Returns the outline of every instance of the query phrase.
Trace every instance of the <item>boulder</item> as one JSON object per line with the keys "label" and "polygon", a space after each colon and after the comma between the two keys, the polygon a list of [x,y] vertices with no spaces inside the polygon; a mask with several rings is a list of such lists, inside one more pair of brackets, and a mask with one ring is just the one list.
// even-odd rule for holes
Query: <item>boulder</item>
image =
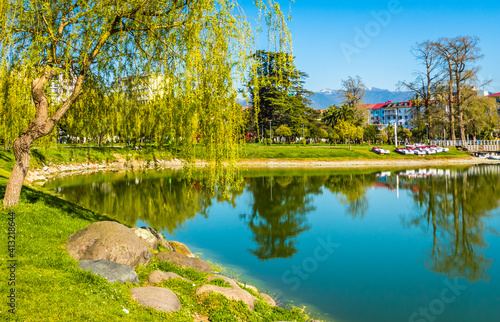
{"label": "boulder", "polygon": [[143,229],[148,231],[156,238],[157,242],[157,244],[159,244],[164,248],[169,251],[174,251],[175,249],[168,243],[163,235],[152,228],[150,227],[140,227]]}
{"label": "boulder", "polygon": [[277,306],[275,301],[272,297],[267,294],[263,293],[260,293],[260,294],[265,301],[271,306],[275,307]]}
{"label": "boulder", "polygon": [[240,288],[239,283],[238,283],[231,279],[227,277],[219,275],[213,275],[207,278],[208,283],[209,282],[212,281],[216,279],[221,279],[228,283],[229,283],[230,286],[234,288]]}
{"label": "boulder", "polygon": [[177,295],[170,290],[165,288],[157,287],[139,287],[131,289],[132,298],[136,300],[140,305],[150,307],[158,311],[167,312],[175,312],[181,309],[181,305],[177,296]]}
{"label": "boulder", "polygon": [[213,285],[204,285],[200,287],[196,290],[196,295],[213,292],[223,295],[230,299],[238,301],[242,301],[249,306],[250,309],[254,310],[254,301],[259,300],[254,296],[247,291],[243,289],[239,286],[239,283],[227,277],[219,275],[213,275],[209,277],[208,276],[207,281],[212,281],[216,279],[221,279],[228,283],[231,287],[221,287]]}
{"label": "boulder", "polygon": [[251,290],[255,292],[255,293],[259,293],[257,288],[251,285],[246,284],[238,282],[238,285],[241,287],[243,287]]}
{"label": "boulder", "polygon": [[126,265],[134,268],[138,265],[147,265],[152,256],[144,242],[129,228],[121,224],[114,222],[104,221],[94,223],[69,236],[66,248],[70,255],[77,260],[107,260]]}
{"label": "boulder", "polygon": [[132,229],[136,235],[144,241],[146,245],[149,249],[157,250],[158,248],[158,243],[157,239],[151,232],[146,229],[136,227],[132,228]]}
{"label": "boulder", "polygon": [[175,241],[168,241],[169,245],[173,247],[176,252],[191,258],[195,258],[194,254],[192,254],[188,247],[182,243]]}
{"label": "boulder", "polygon": [[186,281],[190,281],[187,279],[182,277],[177,274],[170,272],[165,272],[167,273],[157,270],[155,270],[148,276],[148,280],[149,284],[154,285],[158,283],[160,283],[167,280],[171,278],[179,278]]}
{"label": "boulder", "polygon": [[198,258],[191,258],[176,252],[161,252],[156,254],[157,258],[161,261],[167,261],[179,266],[184,267],[190,267],[196,270],[206,273],[211,273],[210,266],[204,261]]}
{"label": "boulder", "polygon": [[123,284],[126,282],[136,283],[139,284],[138,276],[134,269],[127,265],[121,264],[106,260],[98,260],[94,261],[88,260],[83,260],[79,262],[79,268],[90,272],[94,274],[105,278],[109,283],[118,282]]}
{"label": "boulder", "polygon": [[233,287],[230,288],[211,285],[204,285],[196,289],[196,295],[199,295],[212,292],[224,295],[229,299],[239,301],[243,301],[252,310],[254,310],[254,302],[258,299],[246,291],[238,287],[237,288]]}

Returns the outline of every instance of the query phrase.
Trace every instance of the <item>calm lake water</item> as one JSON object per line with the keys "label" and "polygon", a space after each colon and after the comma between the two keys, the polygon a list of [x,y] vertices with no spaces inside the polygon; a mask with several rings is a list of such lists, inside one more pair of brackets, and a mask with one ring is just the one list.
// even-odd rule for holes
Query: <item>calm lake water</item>
{"label": "calm lake water", "polygon": [[199,181],[188,182],[177,172],[157,172],[111,173],[53,180],[47,184],[66,198],[130,225],[148,225],[162,231],[168,239],[184,242],[203,259],[209,259],[241,274],[240,279],[274,294],[283,302],[307,307],[324,320],[345,322],[364,321],[500,321],[500,166],[474,166],[462,169],[357,170],[335,171],[250,171],[244,174],[245,180],[244,188],[234,193],[229,201],[211,195]]}

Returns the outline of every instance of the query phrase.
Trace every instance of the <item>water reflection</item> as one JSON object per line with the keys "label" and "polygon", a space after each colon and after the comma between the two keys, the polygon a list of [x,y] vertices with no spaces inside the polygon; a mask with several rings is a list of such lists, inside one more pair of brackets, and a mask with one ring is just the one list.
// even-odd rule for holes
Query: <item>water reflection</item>
{"label": "water reflection", "polygon": [[403,223],[408,227],[418,227],[431,234],[432,238],[432,245],[426,263],[426,268],[437,273],[445,274],[449,279],[460,278],[465,278],[470,281],[488,281],[490,278],[487,272],[493,261],[484,256],[484,250],[489,247],[484,238],[487,231],[498,235],[497,231],[489,228],[485,223],[488,218],[494,215],[493,211],[500,207],[500,185],[499,174],[500,166],[473,166],[464,171],[456,171],[428,169],[400,172],[392,176],[385,176],[382,180],[392,189],[407,189],[411,191],[413,197],[415,212],[409,215],[402,213]]}
{"label": "water reflection", "polygon": [[413,198],[418,209],[417,214],[408,224],[421,227],[432,232],[432,248],[426,264],[427,268],[438,273],[446,274],[450,278],[462,277],[472,281],[489,281],[489,276],[487,272],[493,261],[485,257],[483,251],[488,245],[485,241],[485,234],[488,230],[484,220],[491,216],[491,212],[499,207],[500,197],[498,193],[500,186],[499,174],[477,172],[481,169],[470,168],[471,172],[455,172],[450,176],[429,178],[416,180],[417,189],[413,191]]}
{"label": "water reflection", "polygon": [[364,174],[350,174],[348,175],[342,175],[328,176],[325,182],[325,187],[333,193],[336,194],[342,204],[347,206],[346,213],[347,214],[353,217],[359,217],[363,218],[369,207],[368,200],[366,196],[366,191],[368,187],[373,185],[377,181],[375,176],[371,174],[368,175]]}
{"label": "water reflection", "polygon": [[[89,177],[79,177],[63,179],[71,183],[55,189],[67,199],[73,201],[116,219],[127,225],[135,226],[138,220],[146,222],[152,227],[158,230],[166,230],[171,233],[188,220],[193,218],[198,214],[208,218],[208,210],[212,203],[211,195],[197,180],[189,183],[177,174],[169,173],[165,176],[151,176],[150,173],[127,172],[119,174],[108,174],[97,176],[95,182],[89,181]],[[59,181],[50,183],[50,185],[57,185]]]}
{"label": "water reflection", "polygon": [[319,194],[324,183],[324,177],[302,177],[283,177],[251,178],[247,183],[247,191],[251,193],[253,197],[250,214],[242,214],[241,216],[253,233],[257,249],[250,251],[261,260],[266,260],[274,258],[285,258],[292,257],[297,251],[295,247],[297,236],[311,227],[307,223],[307,213],[316,210],[312,203],[312,196]]}
{"label": "water reflection", "polygon": [[[434,170],[430,169],[386,172],[374,172],[367,170],[355,172],[328,172],[313,175],[279,176],[270,174],[246,178],[244,190],[232,192],[231,205],[236,208],[237,199],[250,203],[244,212],[240,214],[241,220],[252,233],[253,244],[249,251],[262,261],[278,258],[290,258],[297,254],[297,245],[300,235],[311,228],[307,215],[315,211],[314,197],[328,192],[334,195],[344,207],[344,215],[361,219],[365,217],[370,206],[367,194],[369,189],[383,187],[399,193],[409,193],[413,202],[413,212],[400,214],[404,227],[422,229],[429,237],[429,247],[425,265],[427,269],[454,278],[462,277],[472,281],[485,281],[489,279],[488,270],[493,262],[483,254],[489,245],[485,242],[485,233],[490,232],[498,234],[486,225],[487,220],[500,205],[500,193],[499,166],[470,167],[465,170]],[[203,185],[203,181],[187,181],[177,174],[169,173],[126,173],[77,178],[70,178],[51,183],[66,198],[117,219],[129,225],[135,225],[139,219],[159,230],[167,230],[170,234],[197,215],[208,217],[211,203],[224,201],[220,196],[215,198]],[[249,198],[235,199],[243,194]]]}

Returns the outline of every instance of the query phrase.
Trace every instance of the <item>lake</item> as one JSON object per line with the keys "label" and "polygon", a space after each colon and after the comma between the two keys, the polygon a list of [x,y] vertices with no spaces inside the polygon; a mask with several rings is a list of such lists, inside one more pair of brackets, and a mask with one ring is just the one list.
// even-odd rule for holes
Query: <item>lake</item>
{"label": "lake", "polygon": [[180,240],[201,257],[222,265],[230,272],[240,274],[239,279],[273,294],[283,303],[304,307],[316,317],[330,321],[352,322],[363,321],[500,321],[500,165],[485,165],[456,169],[415,169],[385,170],[363,169],[339,170],[251,170],[243,174],[244,180],[241,189],[234,189],[229,200],[211,193],[204,187],[202,179],[187,181],[180,173],[171,171],[112,173],[69,177],[50,181],[46,184],[67,199],[133,226],[150,226],[163,232],[168,240]]}

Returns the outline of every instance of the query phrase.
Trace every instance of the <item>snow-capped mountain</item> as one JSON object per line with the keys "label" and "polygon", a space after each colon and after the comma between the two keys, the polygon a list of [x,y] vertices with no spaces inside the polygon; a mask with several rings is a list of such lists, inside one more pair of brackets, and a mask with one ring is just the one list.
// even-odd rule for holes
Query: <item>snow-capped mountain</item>
{"label": "snow-capped mountain", "polygon": [[[371,87],[366,89],[366,94],[364,98],[364,103],[369,104],[384,103],[388,101],[398,102],[408,100],[412,98],[413,94],[412,92],[402,91],[391,91],[386,89],[382,89]],[[343,99],[339,90],[325,88],[315,93],[308,98],[312,101],[311,102],[310,106],[316,109],[325,109],[332,105],[338,105],[342,104]]]}

